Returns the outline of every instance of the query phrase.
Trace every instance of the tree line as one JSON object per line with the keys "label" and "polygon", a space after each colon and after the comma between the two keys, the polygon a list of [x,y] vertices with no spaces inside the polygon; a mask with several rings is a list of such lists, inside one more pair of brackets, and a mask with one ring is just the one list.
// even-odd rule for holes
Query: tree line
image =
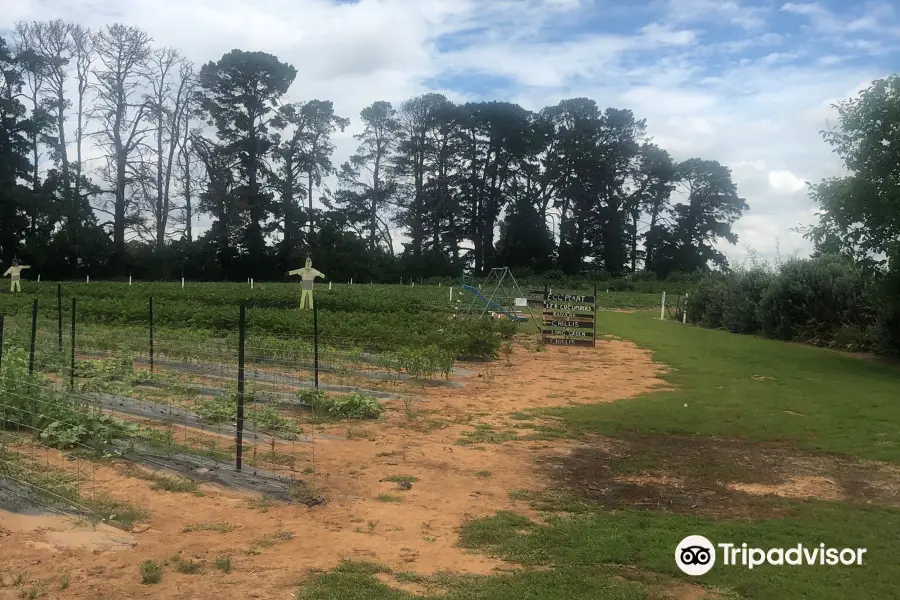
{"label": "tree line", "polygon": [[[594,100],[575,97],[535,112],[504,101],[456,103],[432,92],[395,105],[378,100],[359,113],[358,148],[346,163],[334,164],[334,136],[351,125],[328,100],[287,101],[298,71],[269,53],[234,50],[197,68],[176,49],[157,47],[142,29],[115,23],[93,32],[77,24],[58,21],[18,23],[9,40],[0,39],[0,256],[5,263],[15,257],[33,264],[46,277],[106,276],[187,277],[212,279],[277,278],[309,255],[333,278],[384,279],[482,274],[496,265],[537,273],[555,270],[572,275],[593,271],[615,276],[645,271],[661,276],[728,265],[714,244],[721,239],[736,243],[732,225],[748,207],[738,193],[729,169],[716,161],[694,158],[679,163],[647,136],[646,122],[626,109],[600,108]],[[200,214],[212,222],[205,232],[194,231]],[[395,253],[398,231],[409,240]],[[102,155],[98,162],[84,159],[93,152]]]}
{"label": "tree line", "polygon": [[691,289],[687,314],[689,320],[710,327],[855,351],[871,351],[900,356],[900,178],[896,177],[900,159],[900,76],[892,75],[875,81],[854,97],[834,104],[837,115],[835,123],[821,134],[845,168],[845,174],[828,177],[810,186],[809,195],[819,208],[817,222],[801,230],[814,246],[813,256],[771,266],[760,262],[749,268],[707,276]]}

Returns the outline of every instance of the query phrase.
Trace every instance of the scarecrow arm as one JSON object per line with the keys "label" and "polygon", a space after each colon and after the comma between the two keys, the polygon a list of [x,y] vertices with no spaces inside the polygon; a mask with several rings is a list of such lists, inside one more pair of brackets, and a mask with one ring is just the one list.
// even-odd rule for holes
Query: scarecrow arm
{"label": "scarecrow arm", "polygon": [[9,268],[3,275],[4,277],[9,276],[11,272],[11,268]]}
{"label": "scarecrow arm", "polygon": [[29,269],[31,267],[28,265],[20,265],[20,269],[25,270],[25,269]]}
{"label": "scarecrow arm", "polygon": [[325,274],[322,273],[317,270],[314,270],[314,276],[317,277],[326,278]]}
{"label": "scarecrow arm", "polygon": [[301,271],[300,269],[294,269],[296,270],[289,271],[288,274],[289,275],[299,275]]}

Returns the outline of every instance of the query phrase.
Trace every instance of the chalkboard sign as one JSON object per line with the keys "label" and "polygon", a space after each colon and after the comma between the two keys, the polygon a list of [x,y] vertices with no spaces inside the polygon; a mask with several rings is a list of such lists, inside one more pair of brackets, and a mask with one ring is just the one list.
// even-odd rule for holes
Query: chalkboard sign
{"label": "chalkboard sign", "polygon": [[570,346],[595,346],[595,316],[596,310],[595,295],[562,293],[544,294],[542,317],[542,338],[545,343],[553,345]]}

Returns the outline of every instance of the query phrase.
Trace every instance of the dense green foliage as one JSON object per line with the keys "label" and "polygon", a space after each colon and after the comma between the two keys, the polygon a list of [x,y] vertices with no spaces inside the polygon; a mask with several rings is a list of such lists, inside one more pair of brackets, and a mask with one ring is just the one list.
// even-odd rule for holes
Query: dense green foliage
{"label": "dense green foliage", "polygon": [[824,256],[816,259],[788,261],[776,270],[760,267],[709,278],[701,282],[690,295],[689,320],[710,328],[723,328],[734,333],[761,334],[775,338],[849,350],[880,350],[886,352],[892,350],[880,336],[886,316],[878,300],[876,280],[852,262],[835,256]]}
{"label": "dense green foliage", "polygon": [[[313,333],[313,311],[298,309],[299,286],[291,284],[257,284],[252,291],[247,284],[193,283],[183,290],[178,284],[143,284],[130,286],[114,283],[64,284],[64,322],[68,323],[72,294],[77,298],[76,319],[78,323],[125,327],[147,327],[149,322],[149,297],[153,298],[155,327],[174,329],[194,329],[207,332],[207,336],[235,336],[238,328],[240,303],[245,303],[248,334],[255,336],[254,344],[279,345],[278,338],[311,340]],[[375,351],[391,351],[406,347],[427,349],[437,372],[443,372],[448,361],[459,357],[488,358],[498,355],[501,334],[509,335],[516,327],[508,321],[451,318],[448,288],[434,286],[337,285],[331,290],[321,285],[315,292],[320,340],[325,345],[343,344],[362,347]],[[36,295],[0,294],[0,314],[28,316],[35,296],[39,301],[39,312],[45,318],[56,318],[57,284],[46,282],[32,285]]]}
{"label": "dense green foliage", "polygon": [[822,133],[846,168],[848,175],[828,178],[810,188],[810,195],[820,208],[818,223],[808,229],[806,235],[816,246],[812,260],[792,260],[773,271],[762,267],[705,279],[692,294],[688,318],[702,325],[742,333],[760,333],[772,337],[849,350],[872,350],[893,354],[900,354],[900,202],[900,188],[894,173],[900,157],[900,75],[876,81],[856,97],[836,104],[839,125]]}
{"label": "dense green foliage", "polygon": [[817,254],[837,254],[851,258],[872,276],[872,283],[865,286],[873,295],[856,312],[877,308],[878,317],[874,330],[875,342],[883,350],[900,353],[900,200],[900,185],[896,176],[897,166],[900,162],[900,76],[893,75],[876,81],[858,95],[835,105],[839,118],[838,126],[823,132],[823,136],[843,163],[848,175],[828,178],[811,188],[810,195],[820,208],[818,223],[808,230],[807,235],[815,244]]}
{"label": "dense green foliage", "polygon": [[307,389],[298,393],[300,401],[311,407],[313,411],[323,413],[329,417],[355,419],[375,419],[383,413],[384,409],[380,402],[374,397],[361,393],[353,393],[341,395],[332,395],[318,389]]}
{"label": "dense green foliage", "polygon": [[123,437],[135,429],[133,425],[122,422],[103,412],[75,402],[65,394],[55,390],[48,385],[43,374],[28,372],[28,357],[22,348],[13,347],[5,350],[0,371],[0,429],[10,428],[20,431],[24,429],[36,435],[44,445],[64,449],[83,447],[102,452],[115,437]]}

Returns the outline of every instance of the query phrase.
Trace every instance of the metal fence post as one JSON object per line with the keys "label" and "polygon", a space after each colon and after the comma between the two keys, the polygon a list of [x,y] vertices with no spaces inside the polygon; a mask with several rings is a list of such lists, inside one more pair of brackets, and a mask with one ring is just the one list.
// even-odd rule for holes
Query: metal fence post
{"label": "metal fence post", "polygon": [[245,306],[243,302],[240,306],[239,319],[239,338],[238,361],[238,382],[237,405],[236,434],[236,444],[235,467],[237,471],[241,471],[242,465],[242,455],[244,416],[244,393],[245,371]]}
{"label": "metal fence post", "polygon": [[319,388],[319,369],[318,334],[317,311],[317,306],[314,302],[313,306],[314,334],[314,387]]}
{"label": "metal fence post", "polygon": [[74,391],[74,385],[76,353],[76,299],[73,295],[72,299],[71,322],[71,353],[70,376],[70,391]]}
{"label": "metal fence post", "polygon": [[35,299],[33,303],[31,335],[29,359],[29,374],[32,374],[34,369],[35,348],[36,342],[37,316],[38,310],[38,299]]}
{"label": "metal fence post", "polygon": [[61,284],[58,284],[57,290],[58,320],[58,349],[61,354],[63,350],[63,334],[62,330],[63,326],[62,299],[62,293]]}
{"label": "metal fence post", "polygon": [[148,308],[149,316],[148,314],[149,322],[149,360],[151,375],[154,371],[154,343],[153,320],[153,306],[152,295],[149,299]]}

